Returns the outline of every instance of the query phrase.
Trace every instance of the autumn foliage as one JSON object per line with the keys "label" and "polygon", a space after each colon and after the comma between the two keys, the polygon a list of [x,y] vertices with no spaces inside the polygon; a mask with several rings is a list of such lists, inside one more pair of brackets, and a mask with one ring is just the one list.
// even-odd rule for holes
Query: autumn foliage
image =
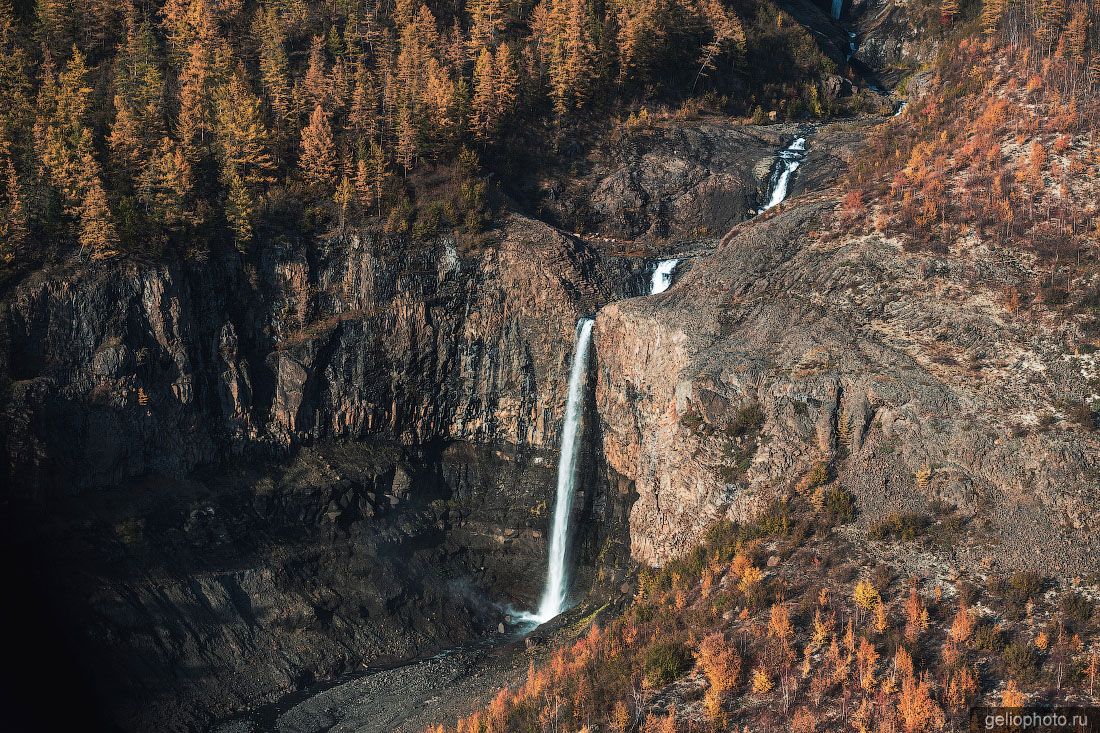
{"label": "autumn foliage", "polygon": [[[898,240],[906,249],[962,258],[1019,257],[1033,267],[1034,277],[1014,290],[1011,310],[1015,316],[1027,301],[1058,305],[1080,297],[1097,266],[1100,216],[1094,185],[1100,173],[1100,158],[1093,143],[1100,116],[1100,15],[1096,4],[1082,1],[1021,3],[985,0],[975,20],[981,31],[964,24],[944,42],[948,45],[907,110],[873,137],[870,153],[855,163],[846,182],[849,191],[838,214]],[[958,3],[943,2],[945,22],[960,12]],[[865,216],[855,217],[858,200],[870,202]]]}
{"label": "autumn foliage", "polygon": [[302,231],[367,224],[428,237],[446,227],[474,237],[490,220],[494,201],[484,182],[493,171],[506,181],[527,174],[535,153],[549,166],[570,136],[647,103],[674,109],[694,96],[725,112],[745,114],[761,103],[792,119],[806,115],[831,64],[799,25],[786,22],[770,0],[611,0],[541,0],[537,2],[398,0],[394,3],[170,0],[147,3],[59,0],[15,4],[0,2],[0,235],[0,265],[39,254],[32,241],[77,245],[92,257],[106,258],[127,250],[149,253],[173,244],[193,253],[228,238],[244,253],[256,247],[256,234],[295,222]]}
{"label": "autumn foliage", "polygon": [[[446,727],[444,731],[645,731],[788,730],[804,732],[831,730],[918,732],[966,728],[971,704],[1019,704],[1037,693],[1050,701],[1093,701],[1100,635],[1091,619],[1084,634],[1070,638],[1057,603],[1044,606],[1034,583],[976,588],[947,590],[935,580],[846,571],[867,566],[861,550],[834,535],[827,517],[806,506],[800,526],[783,531],[765,519],[753,526],[717,525],[704,543],[660,570],[642,570],[632,604],[620,615],[600,618],[530,666],[525,679],[495,695],[490,705]],[[1015,625],[1006,620],[1018,593],[1025,593],[1031,614]],[[1029,653],[1011,653],[1000,639],[1010,636]],[[1036,650],[1036,628],[1051,639],[1045,650]],[[1019,656],[1041,666],[1042,673],[1020,666]],[[1062,656],[1054,655],[1060,633]],[[971,602],[980,593],[981,610]],[[1016,676],[1028,674],[1026,685]]]}

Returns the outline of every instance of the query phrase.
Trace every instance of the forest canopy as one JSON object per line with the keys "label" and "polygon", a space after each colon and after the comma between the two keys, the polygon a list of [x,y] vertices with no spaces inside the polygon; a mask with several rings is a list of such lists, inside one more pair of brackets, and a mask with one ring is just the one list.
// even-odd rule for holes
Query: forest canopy
{"label": "forest canopy", "polygon": [[444,169],[446,183],[422,231],[444,221],[467,232],[484,228],[490,211],[483,169],[513,165],[533,138],[551,145],[582,123],[646,102],[676,104],[700,96],[722,111],[743,115],[757,108],[777,109],[785,118],[821,113],[819,80],[836,70],[805,30],[765,0],[477,0],[454,4],[398,0],[391,6],[353,0],[313,3],[300,0],[172,0],[137,4],[112,0],[39,0],[33,4],[0,0],[0,186],[4,263],[12,264],[36,242],[76,246],[98,259],[126,251],[156,252],[174,243],[194,252],[216,238],[231,239],[243,252],[251,249],[259,227],[294,222],[307,228],[376,217],[393,233],[411,229],[416,176]]}

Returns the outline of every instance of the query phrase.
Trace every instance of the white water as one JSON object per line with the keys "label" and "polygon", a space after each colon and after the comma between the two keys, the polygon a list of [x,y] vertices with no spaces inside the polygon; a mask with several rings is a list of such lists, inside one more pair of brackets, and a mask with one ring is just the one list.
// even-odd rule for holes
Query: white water
{"label": "white water", "polygon": [[[593,322],[591,318],[581,318],[577,325],[574,356],[571,368],[561,441],[554,509],[552,520],[546,586],[536,614],[509,609],[509,616],[522,623],[541,624],[559,615],[566,607],[569,579],[567,562],[568,558],[569,523],[576,487],[577,462],[582,440],[582,423],[588,360]],[[805,158],[805,138],[798,138],[778,154],[778,159],[769,187],[769,199],[763,210],[776,206],[786,198],[790,177]],[[671,285],[679,259],[659,260],[651,277],[650,294],[664,293]]]}
{"label": "white water", "polygon": [[765,211],[778,205],[786,199],[791,176],[799,167],[806,155],[805,138],[798,138],[790,146],[779,152],[777,163],[773,171],[769,189],[769,198],[760,211]]}
{"label": "white water", "polygon": [[840,19],[841,13],[843,8],[844,0],[833,0],[832,5],[832,10],[831,14],[833,19],[838,20]]}
{"label": "white water", "polygon": [[566,606],[568,586],[567,552],[568,548],[569,522],[575,491],[577,462],[582,435],[582,422],[588,360],[593,322],[591,318],[581,318],[577,327],[575,351],[571,368],[561,441],[561,449],[558,467],[556,492],[549,550],[547,582],[537,615],[523,615],[520,619],[542,623],[560,614]]}
{"label": "white water", "polygon": [[672,284],[674,270],[680,261],[679,259],[669,259],[658,262],[655,270],[651,278],[650,294],[657,294],[665,292]]}

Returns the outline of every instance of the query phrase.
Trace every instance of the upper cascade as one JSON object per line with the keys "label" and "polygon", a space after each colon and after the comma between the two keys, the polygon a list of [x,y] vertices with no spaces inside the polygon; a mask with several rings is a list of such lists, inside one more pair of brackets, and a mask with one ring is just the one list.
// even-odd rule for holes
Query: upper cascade
{"label": "upper cascade", "polygon": [[672,284],[674,272],[680,261],[678,258],[659,261],[651,277],[650,294],[657,294],[665,292]]}
{"label": "upper cascade", "polygon": [[806,151],[806,140],[800,136],[786,148],[780,151],[770,181],[768,198],[761,211],[765,211],[782,203],[787,197],[791,177],[805,159]]}

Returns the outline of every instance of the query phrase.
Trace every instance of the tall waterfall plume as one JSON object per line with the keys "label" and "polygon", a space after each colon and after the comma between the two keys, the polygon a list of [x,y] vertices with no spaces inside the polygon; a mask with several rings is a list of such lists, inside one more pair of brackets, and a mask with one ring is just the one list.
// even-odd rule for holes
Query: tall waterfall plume
{"label": "tall waterfall plume", "polygon": [[532,620],[542,623],[558,615],[565,609],[569,580],[568,565],[569,521],[576,488],[578,456],[583,436],[583,415],[588,361],[594,319],[582,317],[577,324],[575,351],[571,368],[561,441],[561,448],[557,476],[557,484],[550,539],[547,581],[538,612]]}
{"label": "tall waterfall plume", "polygon": [[833,19],[839,20],[843,9],[844,0],[832,0],[832,4],[831,13]]}

